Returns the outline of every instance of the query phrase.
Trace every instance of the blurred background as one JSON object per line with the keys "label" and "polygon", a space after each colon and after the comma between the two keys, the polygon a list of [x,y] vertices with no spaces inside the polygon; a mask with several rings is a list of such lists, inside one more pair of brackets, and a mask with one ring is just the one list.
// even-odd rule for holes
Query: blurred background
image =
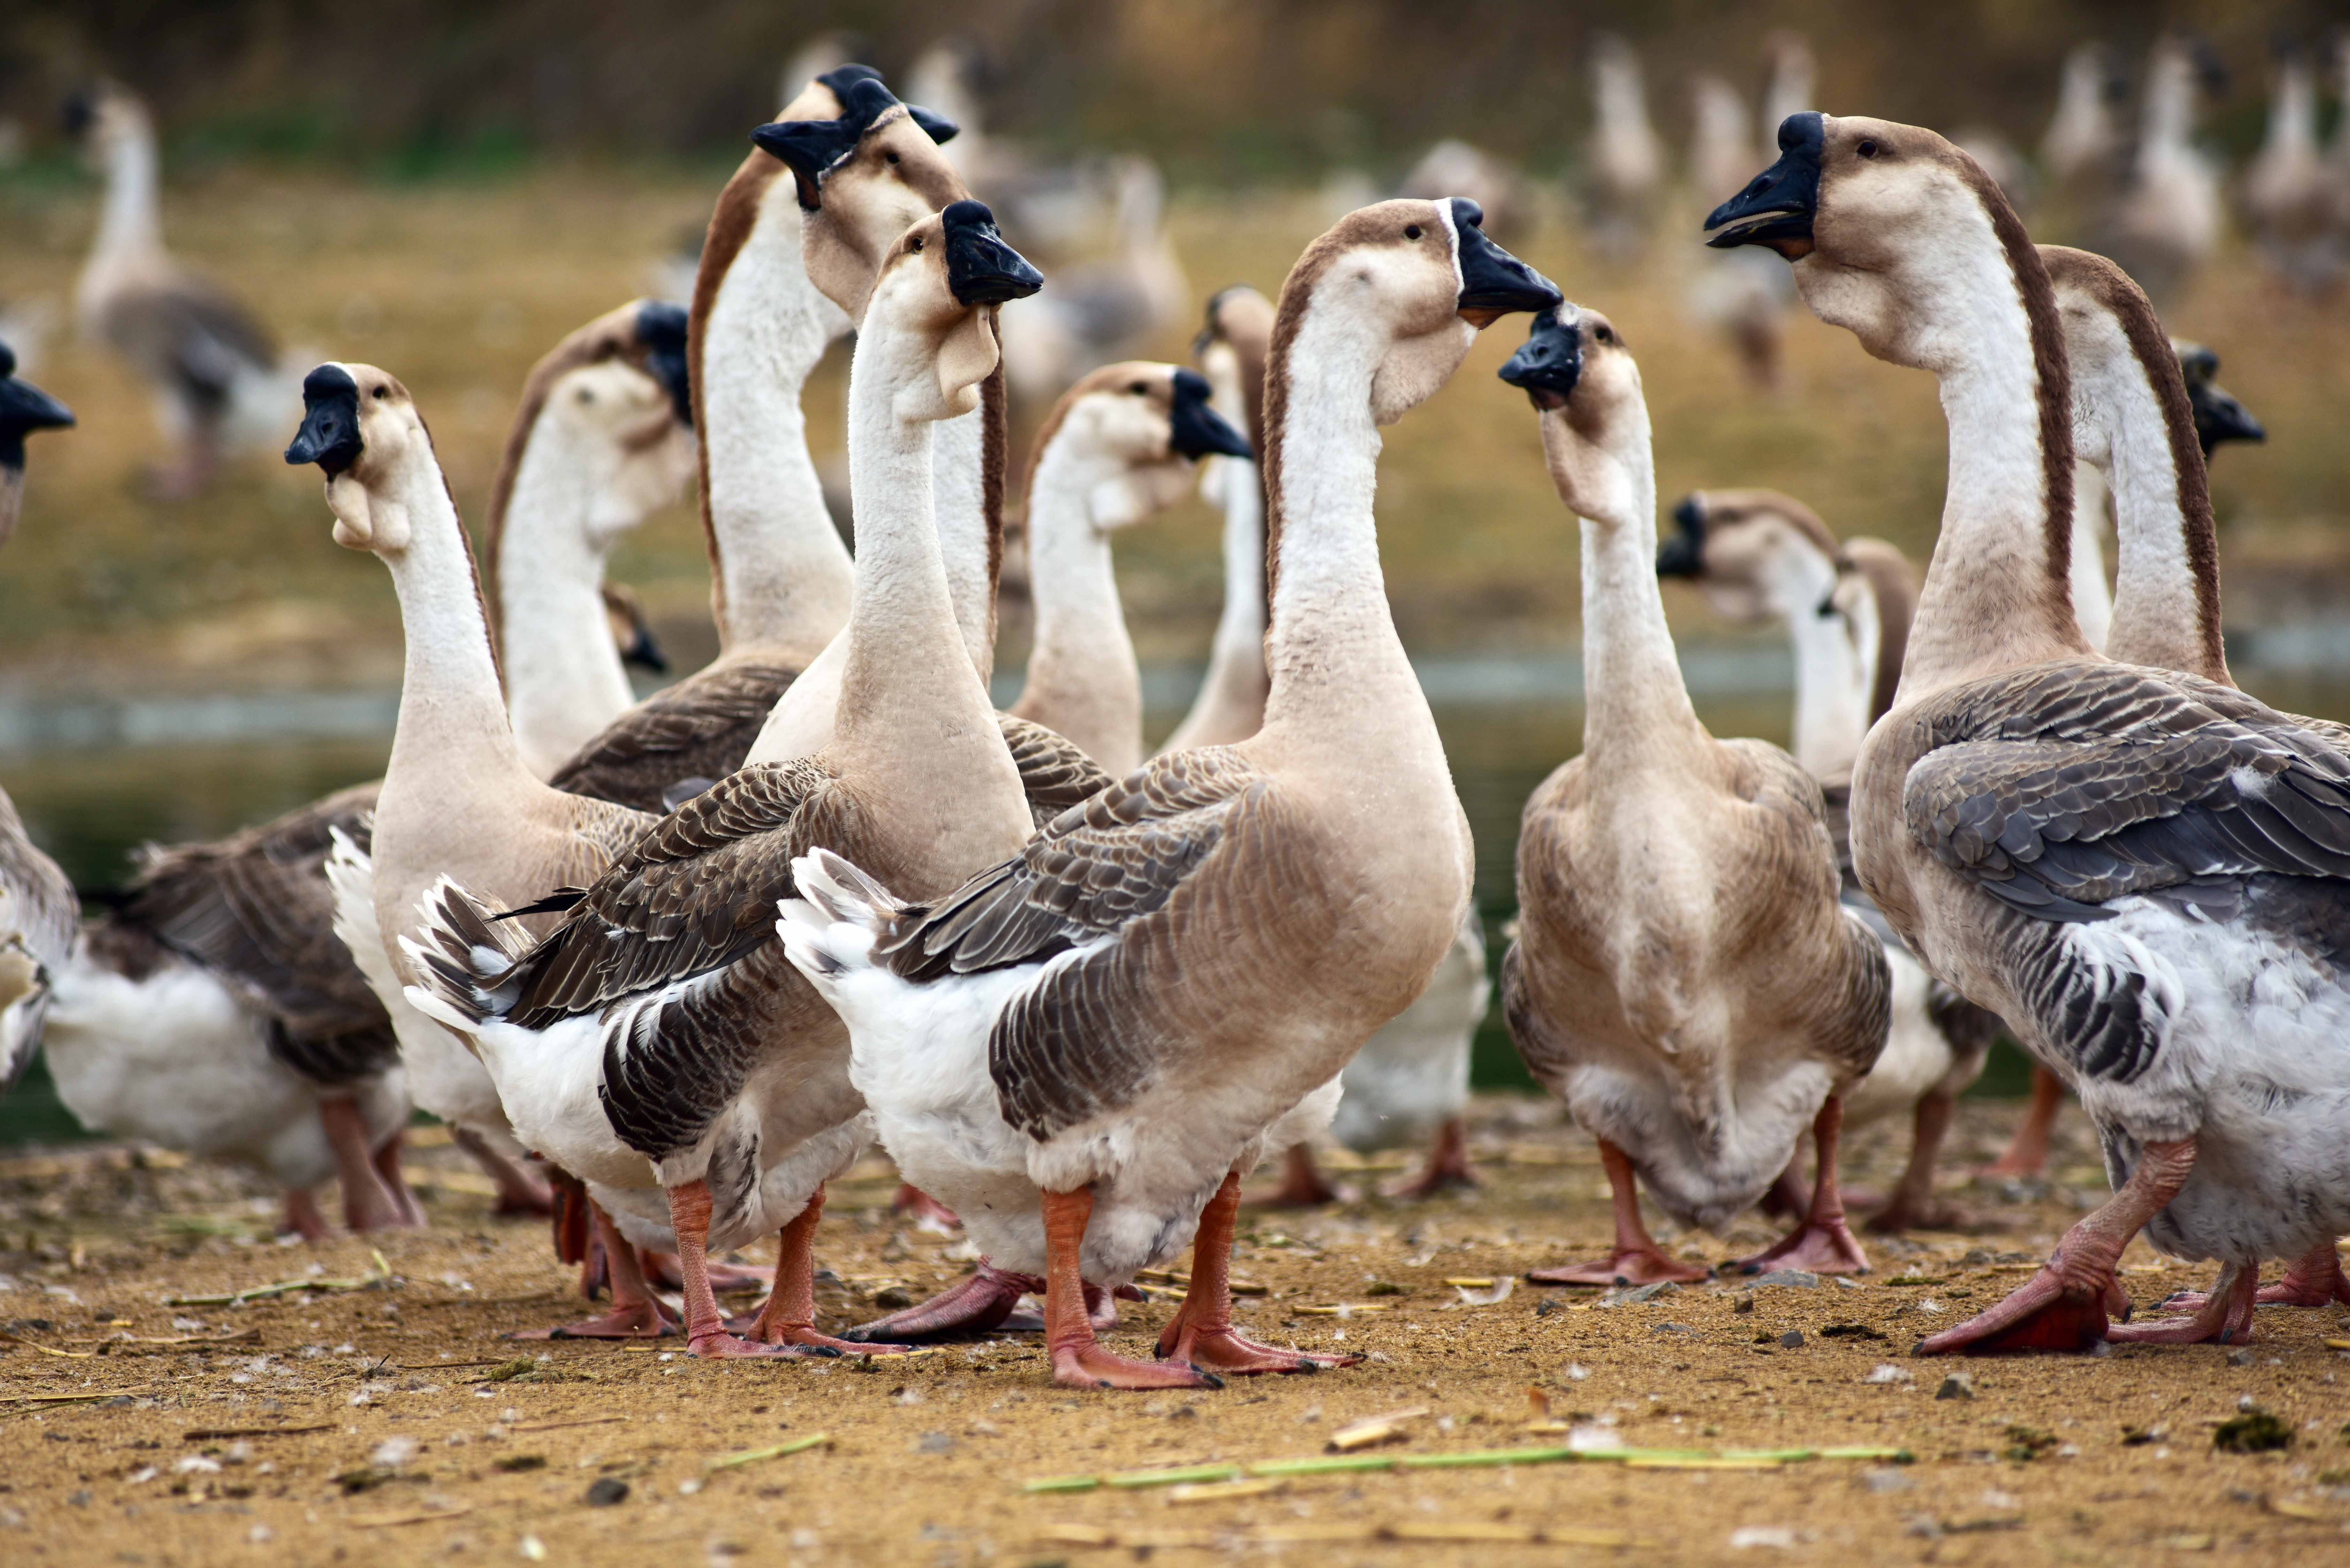
{"label": "blurred background", "polygon": [[[1031,334],[1014,453],[1063,384],[1089,363],[1137,352],[1182,360],[1207,296],[1237,281],[1274,293],[1298,250],[1343,210],[1394,192],[1477,195],[1494,234],[1617,324],[1644,367],[1665,503],[1695,487],[1775,485],[1810,503],[1836,532],[1881,535],[1923,562],[1940,507],[1946,444],[1930,379],[1879,364],[1796,306],[1776,259],[1703,250],[1700,215],[1768,161],[1777,114],[1805,106],[1927,123],[1963,141],[2010,191],[2036,237],[2116,254],[2146,282],[2173,334],[2209,345],[2269,438],[2214,461],[2231,659],[2244,686],[2281,707],[2350,719],[2350,347],[2339,275],[2350,254],[2350,67],[2334,5],[1667,3],[1635,9],[1511,0],[734,5],[394,0],[342,8],[261,0],[15,0],[0,16],[0,335],[81,426],[35,442],[24,522],[0,556],[0,783],[80,885],[119,882],[136,841],[209,838],[381,770],[399,675],[398,610],[380,564],[334,546],[313,470],[289,471],[262,444],[169,500],[154,393],[124,359],[76,326],[76,285],[98,228],[105,176],[59,119],[68,95],[109,78],[144,99],[158,135],[162,233],[174,256],[249,306],[297,366],[331,357],[381,364],[416,393],[466,516],[477,522],[528,367],[570,328],[640,293],[683,298],[710,205],[757,126],[816,69],[858,58],[967,127],[955,152],[1014,243],[1056,275],[1123,295],[1130,308],[1092,337],[1042,348],[1041,300],[1012,307],[1006,338]],[[1378,505],[1392,599],[1446,731],[1480,846],[1480,901],[1493,934],[1510,915],[1516,812],[1534,784],[1580,744],[1575,530],[1544,473],[1533,414],[1492,375],[1522,330],[1505,324],[1440,397],[1389,431]],[[1145,669],[1154,738],[1174,723],[1197,684],[1221,597],[1217,512],[1196,501],[1118,538],[1119,582]],[[1783,634],[1730,627],[1679,584],[1666,587],[1693,692],[1716,732],[1788,740],[1791,668]],[[681,670],[713,650],[702,535],[690,503],[657,515],[614,555]],[[0,1140],[68,1131],[36,1070],[0,1108]],[[837,348],[806,399],[818,462],[837,461],[846,350]],[[1480,1082],[1523,1082],[1496,1016],[1480,1042]],[[1024,643],[1014,560],[1001,667],[1015,691]],[[2013,1063],[1981,1092],[2018,1092]]]}

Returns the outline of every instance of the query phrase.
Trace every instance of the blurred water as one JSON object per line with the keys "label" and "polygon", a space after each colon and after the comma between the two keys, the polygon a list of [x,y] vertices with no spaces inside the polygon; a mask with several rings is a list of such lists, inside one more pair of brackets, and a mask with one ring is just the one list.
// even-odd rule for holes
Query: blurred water
{"label": "blurred water", "polygon": [[[370,694],[58,704],[0,701],[0,777],[36,839],[85,890],[119,883],[138,844],[213,839],[380,773],[388,752],[391,699]],[[1434,659],[1421,667],[1477,846],[1476,893],[1495,968],[1504,946],[1500,931],[1515,909],[1513,861],[1520,810],[1546,774],[1581,749],[1580,664],[1562,658]],[[1789,741],[1788,662],[1783,646],[1691,648],[1682,660],[1700,718],[1716,734]],[[76,1129],[37,1064],[0,1105],[0,1144],[73,1136]],[[2302,671],[2264,677],[2239,670],[2241,682],[2278,706],[2324,717],[2350,717],[2350,683]],[[1479,1033],[1473,1076],[1482,1087],[1531,1086],[1494,1008]],[[1180,718],[1199,675],[1180,667],[1146,672],[1149,732],[1162,735]],[[2024,1062],[2004,1047],[1978,1091],[2009,1096],[2023,1091]]]}

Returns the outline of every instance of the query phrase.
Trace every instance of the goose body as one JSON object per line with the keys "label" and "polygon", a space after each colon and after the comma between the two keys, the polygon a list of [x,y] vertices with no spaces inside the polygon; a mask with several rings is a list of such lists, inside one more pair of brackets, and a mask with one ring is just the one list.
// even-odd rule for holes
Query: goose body
{"label": "goose body", "polygon": [[[1781,129],[1781,161],[1710,218],[1720,244],[1765,244],[1790,256],[1807,304],[1879,358],[1936,371],[1951,426],[1950,493],[1894,709],[1868,734],[1855,774],[1853,839],[1858,875],[1895,928],[1936,973],[2002,1015],[2029,1050],[2074,1085],[2100,1134],[2116,1197],[2068,1233],[2040,1274],[1992,1311],[1927,1342],[1927,1350],[2084,1346],[2100,1336],[2163,1341],[2248,1336],[2259,1261],[2304,1255],[2350,1223],[2350,1046],[2342,1032],[2350,1000],[2331,938],[2350,904],[2350,758],[2337,734],[2278,713],[2214,679],[2098,658],[2081,639],[2064,589],[2073,452],[2071,362],[2049,269],[1980,169],[1931,132],[1883,121],[1802,115]],[[2222,1283],[2194,1320],[2110,1325],[2119,1251],[2142,1228],[2165,1251],[2223,1261]],[[2184,584],[2192,635],[2209,651],[2218,639],[2217,570],[2190,556]]]}
{"label": "goose body", "polygon": [[2339,192],[2329,177],[2316,133],[2316,85],[2311,61],[2296,47],[2287,44],[2277,52],[2264,144],[2244,172],[2241,202],[2263,261],[2275,275],[2294,288],[2314,294],[2338,282],[2350,260]]}
{"label": "goose body", "polygon": [[[1057,1378],[1082,1386],[1200,1386],[1201,1366],[1238,1371],[1304,1370],[1317,1359],[1267,1350],[1234,1336],[1218,1279],[1243,1171],[1275,1132],[1294,1138],[1330,1114],[1337,1072],[1367,1035],[1411,1002],[1453,939],[1468,893],[1470,845],[1433,724],[1386,609],[1370,509],[1377,429],[1437,389],[1467,350],[1476,320],[1556,298],[1549,286],[1477,233],[1473,203],[1394,201],[1354,213],[1307,250],[1284,287],[1266,382],[1266,469],[1275,544],[1268,714],[1259,733],[1236,744],[1159,757],[1047,826],[1025,851],[931,903],[909,906],[862,869],[820,850],[800,858],[781,928],[792,960],[849,1024],[852,1073],[900,1168],[955,1210],[994,1266],[1045,1275],[1047,1332]],[[1179,1249],[1198,1231],[1199,1281],[1156,1366],[1123,1361],[1094,1344],[1079,1287],[1116,1285]],[[1376,921],[1348,916],[1375,896]]]}
{"label": "goose body", "polygon": [[1589,147],[1591,228],[1593,240],[1603,254],[1620,260],[1635,255],[1646,245],[1664,174],[1664,154],[1648,116],[1640,61],[1628,42],[1615,34],[1601,34],[1594,42],[1590,66],[1596,121]]}
{"label": "goose body", "polygon": [[2178,37],[2159,39],[2149,56],[2140,133],[2126,182],[2101,224],[2097,249],[2116,259],[2158,301],[2172,298],[2206,261],[2218,244],[2222,216],[2219,172],[2210,157],[2193,142],[2199,101],[2210,63]]}
{"label": "goose body", "polygon": [[1107,362],[1130,356],[1180,323],[1191,304],[1189,280],[1164,225],[1164,181],[1156,166],[1139,156],[1118,159],[1109,175],[1115,189],[1116,254],[1057,269],[1043,294],[1006,312],[1005,370],[1012,391],[1030,404],[1045,404],[1081,376]]}
{"label": "goose body", "polygon": [[1782,750],[1755,740],[1716,741],[1697,721],[1680,677],[1657,580],[1652,454],[1638,371],[1606,318],[1569,306],[1544,318],[1503,374],[1536,401],[1554,482],[1582,522],[1586,716],[1584,750],[1536,789],[1523,811],[1518,856],[1520,934],[1503,964],[1503,997],[1513,1036],[1530,1069],[1598,1139],[1617,1203],[1617,1245],[1607,1262],[1535,1273],[1538,1282],[1583,1283],[1701,1277],[1662,1253],[1640,1224],[1632,1173],[1676,1220],[1719,1230],[1773,1185],[1807,1127],[1819,1146],[1820,1179],[1803,1225],[1751,1265],[1862,1272],[1866,1261],[1845,1225],[1835,1173],[1842,1096],[1871,1069],[1886,1042],[1888,976],[1882,944],[1838,902],[1838,874],[1818,784]]}

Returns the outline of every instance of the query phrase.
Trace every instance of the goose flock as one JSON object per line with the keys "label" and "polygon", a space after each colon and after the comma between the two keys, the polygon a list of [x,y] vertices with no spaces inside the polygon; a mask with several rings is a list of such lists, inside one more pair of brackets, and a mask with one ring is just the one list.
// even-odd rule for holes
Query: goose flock
{"label": "goose flock", "polygon": [[[0,795],[0,1074],[44,1049],[62,1098],[88,1127],[265,1170],[300,1237],[332,1234],[314,1191],[332,1177],[351,1231],[422,1225],[400,1165],[411,1108],[438,1116],[609,1310],[522,1335],[681,1340],[705,1357],[885,1355],[941,1336],[1041,1327],[1054,1379],[1075,1387],[1183,1389],[1359,1360],[1253,1341],[1234,1328],[1227,1257],[1243,1202],[1328,1202],[1315,1144],[1426,1146],[1399,1199],[1474,1183],[1464,1122],[1471,1039],[1491,992],[1468,825],[1433,718],[1388,608],[1374,504],[1383,428],[1443,391],[1482,330],[1523,313],[1532,327],[1503,369],[1581,546],[1584,742],[1525,803],[1500,1008],[1528,1069],[1595,1140],[1614,1200],[1609,1250],[1532,1272],[1541,1285],[1617,1287],[1706,1277],[1651,1235],[1640,1204],[1714,1231],[1760,1205],[1785,1233],[1729,1271],[1866,1272],[1865,1234],[1966,1222],[1934,1183],[1954,1106],[2004,1030],[2046,1081],[2007,1168],[2029,1168],[2067,1088],[2095,1124],[2115,1191],[2011,1298],[1927,1343],[1929,1354],[2251,1338],[2257,1303],[2350,1302],[2335,1251],[2350,1205],[2350,728],[2265,707],[2227,669],[2206,458],[2260,431],[2203,347],[2169,338],[2148,298],[2177,269],[2034,243],[1985,162],[1929,129],[1816,111],[1809,50],[1773,40],[1776,161],[1754,175],[1733,88],[1700,84],[1706,180],[1736,184],[1702,229],[1751,280],[1939,383],[1950,461],[1939,538],[1925,569],[1773,489],[1705,489],[1663,511],[1635,335],[1489,238],[1479,202],[1448,190],[1361,206],[1306,246],[1278,289],[1217,292],[1189,365],[1077,358],[1143,329],[1077,329],[1098,276],[1057,297],[945,151],[959,129],[853,64],[801,81],[717,196],[687,306],[633,300],[564,337],[526,379],[475,555],[416,397],[386,368],[330,360],[306,370],[287,462],[320,472],[334,543],[384,563],[406,634],[398,722],[384,775],[215,843],[155,847],[90,917]],[[161,250],[152,130],[114,89],[87,106],[115,175],[84,304],[105,337],[175,389],[189,438],[175,486],[198,482],[275,352]],[[1224,604],[1197,703],[1154,755],[1112,541],[1199,488],[1223,511]],[[863,1324],[820,1324],[814,1285],[826,1187],[878,1144],[905,1176],[904,1201],[969,1236],[977,1266],[942,1295]],[[622,660],[658,657],[604,566],[617,540],[696,481],[721,649],[711,665],[637,702]],[[1685,687],[1659,579],[1689,579],[1729,618],[1783,626],[1797,672],[1793,749],[1710,733]],[[1593,60],[1607,157],[1593,171],[1603,254],[1644,244],[1659,160],[1630,46],[1604,39]],[[2154,216],[2197,85],[2184,46],[2158,57],[2128,235],[2188,243],[2197,217]],[[829,344],[854,334],[847,397],[853,556],[809,453],[802,397]],[[990,699],[1009,491],[1023,496],[1035,640],[1018,698]],[[2047,163],[2063,179],[2120,152],[2100,57],[2071,64]],[[0,349],[0,541],[16,522],[29,435],[73,423]],[[2135,1322],[2116,1264],[2136,1236],[2219,1270],[2211,1290]],[[1147,1360],[1104,1343],[1134,1278],[1191,1251],[1187,1293]],[[1848,1127],[1906,1116],[1912,1155],[1889,1194],[1847,1195],[1838,1161]],[[1187,287],[1158,230],[1156,172],[1120,179],[1130,269],[1160,296]],[[1016,486],[1007,462],[1008,392],[1051,400]],[[2306,67],[2290,62],[2278,136],[2314,139]],[[718,1304],[747,1275],[768,1294],[747,1318]],[[716,1260],[773,1234],[772,1272]],[[2297,163],[2280,152],[2257,184],[2263,213]],[[2311,231],[2277,216],[2278,244],[2306,265]],[[1270,1157],[1280,1185],[1244,1195],[1242,1179]],[[1027,357],[1002,322],[1032,299]]]}

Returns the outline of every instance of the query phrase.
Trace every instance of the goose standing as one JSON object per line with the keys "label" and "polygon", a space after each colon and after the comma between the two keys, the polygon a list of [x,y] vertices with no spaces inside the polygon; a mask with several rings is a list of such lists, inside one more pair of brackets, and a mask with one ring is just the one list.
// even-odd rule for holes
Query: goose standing
{"label": "goose standing", "polygon": [[[1863,536],[1837,542],[1810,507],[1773,490],[1732,490],[1695,493],[1674,507],[1678,532],[1659,552],[1658,573],[1693,580],[1718,613],[1743,621],[1776,619],[1787,627],[1796,659],[1793,755],[1822,785],[1841,874],[1840,898],[1884,944],[1891,978],[1890,1023],[1884,1052],[1845,1099],[1846,1124],[1855,1127],[1901,1112],[1912,1116],[1912,1150],[1900,1179],[1865,1227],[1877,1232],[1964,1227],[1971,1216],[1933,1194],[1936,1162],[1959,1096],[1981,1075],[2000,1022],[1930,976],[1900,942],[1859,888],[1851,869],[1847,812],[1851,769],[1867,726],[1891,705],[1918,589],[1914,567],[1893,545]],[[1780,1209],[1800,1213],[1810,1199],[1792,1168],[1775,1192]]]}
{"label": "goose standing", "polygon": [[[1732,255],[1698,258],[1687,292],[1688,308],[1693,319],[1728,338],[1751,385],[1767,391],[1780,385],[1785,320],[1792,293],[1782,275],[1763,259]],[[1705,72],[1692,83],[1693,124],[1690,155],[1691,178],[1708,206],[1738,189],[1755,161],[1745,103],[1736,88],[1718,76]]]}
{"label": "goose standing", "polygon": [[1653,458],[1638,369],[1610,322],[1592,311],[1567,306],[1542,318],[1502,374],[1536,406],[1553,482],[1582,524],[1586,719],[1583,752],[1539,786],[1525,806],[1517,857],[1521,933],[1503,961],[1503,993],[1511,1033],[1530,1069],[1597,1139],[1615,1206],[1616,1245],[1606,1262],[1531,1272],[1537,1283],[1599,1284],[1703,1278],[1704,1272],[1667,1257],[1642,1224],[1635,1177],[1681,1222],[1717,1228],[1761,1197],[1783,1170],[1807,1125],[1817,1148],[1819,1178],[1798,1229],[1745,1265],[1864,1272],[1867,1260],[1846,1225],[1835,1172],[1843,1096],[1867,1073],[1886,1043],[1889,979],[1882,945],[1837,902],[1838,877],[1819,786],[1782,750],[1755,740],[1716,741],[1696,718],[1681,679],[1658,585]]}
{"label": "goose standing", "polygon": [[[72,886],[53,860],[32,844],[5,791],[0,791],[0,1093],[15,1082],[41,1042],[56,977],[68,960],[78,917]],[[16,360],[8,344],[0,343],[0,545],[14,534],[25,490],[26,436],[39,431],[71,427],[75,417],[61,403],[16,376]]]}
{"label": "goose standing", "polygon": [[2140,131],[2126,182],[2103,223],[2098,250],[2118,261],[2158,302],[2174,297],[2210,255],[2218,243],[2222,214],[2219,171],[2210,158],[2192,141],[2201,94],[2220,80],[2219,62],[2208,51],[2174,36],[2158,39],[2149,57]]}
{"label": "goose standing", "polygon": [[2126,95],[2127,86],[2106,45],[2090,40],[2069,50],[2062,67],[2057,107],[2040,144],[2040,156],[2052,182],[2062,191],[2102,197],[2109,187],[2127,141],[2115,110]]}
{"label": "goose standing", "polygon": [[2297,45],[2283,41],[2277,48],[2264,143],[2245,172],[2241,202],[2264,263],[2286,284],[2304,293],[2319,293],[2339,280],[2345,265],[2344,234],[2335,216],[2335,194],[2324,168],[2316,133],[2316,90],[2313,65]]}
{"label": "goose standing", "polygon": [[[2331,940],[2350,894],[2350,755],[2337,740],[2210,680],[2097,657],[2074,625],[2065,588],[2073,448],[2069,358],[2048,269],[1993,185],[1935,133],[1887,121],[1805,114],[1781,128],[1781,160],[1709,218],[1716,244],[1763,244],[1789,257],[1810,307],[1880,358],[1936,372],[1951,429],[1950,489],[1894,711],[1870,731],[1855,774],[1853,841],[1859,876],[1896,929],[1936,972],[1999,1012],[2032,1054],[2072,1080],[2101,1136],[2115,1197],[2067,1232],[2037,1276],[1989,1312],[1925,1342],[1924,1351],[2086,1347],[2100,1337],[2168,1342],[2248,1337],[2261,1258],[2303,1257],[2350,1227],[2349,999]],[[2191,1320],[2113,1326],[2121,1251],[2142,1228],[2165,1252],[2222,1260],[2220,1284]],[[2189,560],[2187,587],[2196,634],[2218,647],[2217,574],[2207,558]]]}
{"label": "goose standing", "polygon": [[1590,239],[1602,256],[1619,264],[1636,256],[1646,247],[1663,177],[1663,151],[1649,119],[1639,58],[1621,36],[1605,32],[1594,39],[1590,65],[1596,121],[1588,152]]}
{"label": "goose standing", "polygon": [[[904,905],[851,863],[818,848],[799,857],[780,925],[790,957],[849,1024],[854,1075],[902,1169],[956,1210],[993,1267],[1045,1275],[1046,1334],[1055,1380],[1076,1386],[1202,1386],[1215,1372],[1297,1371],[1356,1359],[1273,1350],[1233,1334],[1226,1271],[1240,1179],[1267,1142],[1295,1141],[1335,1106],[1336,1074],[1364,1038],[1411,1002],[1452,941],[1469,892],[1471,848],[1435,727],[1388,611],[1372,512],[1379,426],[1440,388],[1483,325],[1505,312],[1555,304],[1556,289],[1482,235],[1473,202],[1388,201],[1348,216],[1308,248],[1284,286],[1266,375],[1264,460],[1274,550],[1269,701],[1263,728],[1239,744],[1162,756],[1049,825],[1024,851],[931,905]],[[1196,1232],[1192,1285],[1152,1365],[1114,1355],[1095,1340],[1082,1286],[1116,1286]]]}
{"label": "goose standing", "polygon": [[177,265],[163,247],[158,200],[160,171],[155,132],[145,105],[121,86],[103,82],[66,105],[67,130],[82,137],[105,169],[106,194],[100,226],[77,286],[76,308],[83,337],[108,344],[153,389],[161,422],[182,449],[175,465],[155,474],[157,493],[165,499],[184,499],[203,487],[228,446],[274,435],[295,394],[270,332],[247,308],[214,284]]}
{"label": "goose standing", "polygon": [[[1024,842],[1034,828],[1025,789],[963,638],[931,509],[932,426],[972,412],[998,361],[993,307],[1036,289],[1042,280],[1000,237],[984,205],[962,200],[914,224],[883,259],[862,311],[850,379],[851,449],[861,543],[835,730],[815,755],[739,770],[688,801],[598,877],[578,878],[558,904],[572,913],[535,945],[490,922],[478,896],[444,875],[421,898],[422,935],[404,946],[422,981],[408,992],[419,1007],[477,1041],[526,1139],[582,1176],[619,1190],[663,1189],[685,1277],[685,1334],[697,1355],[796,1355],[844,1347],[814,1329],[810,1250],[825,1183],[864,1142],[838,1023],[784,960],[771,909],[792,885],[787,858],[812,840],[845,843],[903,877],[942,888]],[[726,1332],[706,1275],[705,1250],[782,1229],[775,1289],[748,1343]]]}
{"label": "goose standing", "polygon": [[1005,370],[1012,390],[1030,404],[1045,404],[1079,377],[1107,361],[1126,357],[1178,326],[1191,306],[1190,283],[1164,223],[1164,181],[1156,166],[1144,157],[1129,156],[1117,160],[1111,172],[1116,192],[1116,254],[1055,270],[1055,278],[1037,297],[1006,313]]}

